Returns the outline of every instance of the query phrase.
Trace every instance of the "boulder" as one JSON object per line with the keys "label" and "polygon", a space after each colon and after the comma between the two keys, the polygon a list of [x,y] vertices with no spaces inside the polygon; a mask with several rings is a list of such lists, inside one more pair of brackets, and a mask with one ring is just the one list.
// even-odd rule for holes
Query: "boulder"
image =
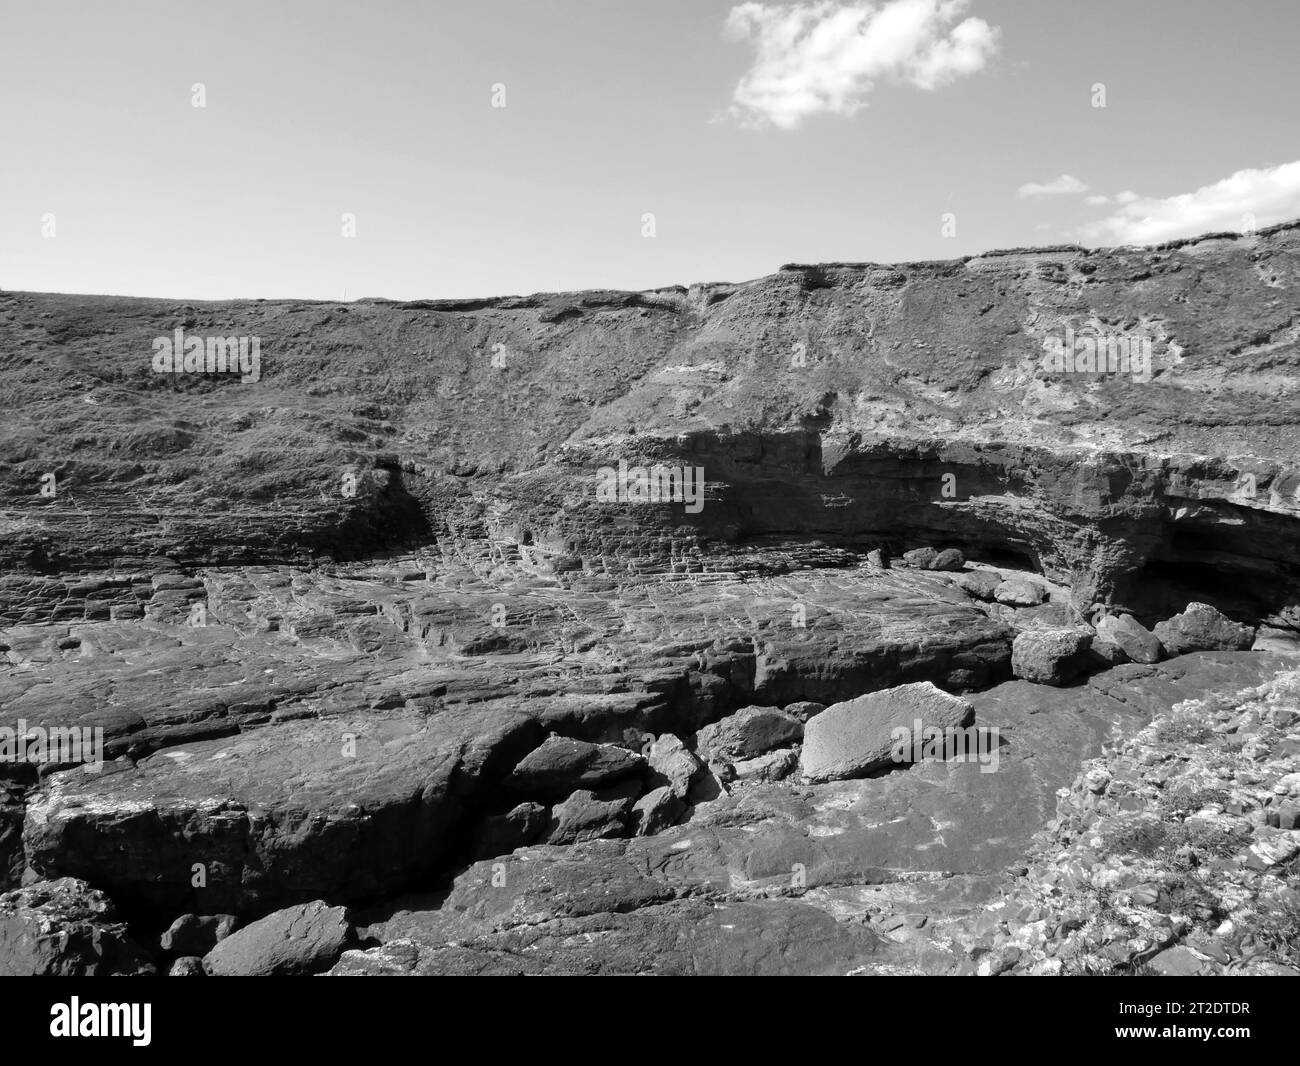
{"label": "boulder", "polygon": [[1129,662],[1129,658],[1122,648],[1110,642],[1094,638],[1089,648],[1089,656],[1091,663],[1101,669],[1108,669]]}
{"label": "boulder", "polygon": [[560,801],[577,790],[597,789],[645,773],[645,760],[641,755],[614,744],[598,744],[552,735],[516,765],[506,779],[505,787],[513,793],[547,803]]}
{"label": "boulder", "polygon": [[1251,651],[1267,651],[1288,654],[1300,653],[1300,634],[1294,630],[1265,626],[1261,626],[1257,632],[1251,647]]}
{"label": "boulder", "polygon": [[677,798],[685,799],[695,778],[704,770],[700,759],[674,734],[661,734],[651,745],[647,756],[649,767],[647,782],[652,791],[666,784]]}
{"label": "boulder", "polygon": [[896,764],[899,757],[898,730],[906,730],[908,737],[914,737],[917,730],[932,727],[943,730],[965,726],[974,718],[973,706],[966,700],[947,694],[929,682],[919,682],[872,693],[831,706],[810,721],[805,728],[800,764],[804,779],[815,782],[860,777],[880,768]]}
{"label": "boulder", "polygon": [[1002,584],[1004,580],[1000,574],[985,570],[974,570],[964,574],[958,581],[959,586],[971,596],[984,601],[992,600],[998,587]]}
{"label": "boulder", "polygon": [[1017,678],[1042,684],[1063,685],[1085,670],[1088,665],[1092,634],[1080,629],[1059,628],[1028,630],[1015,637],[1012,648],[1012,671]]}
{"label": "boulder", "polygon": [[802,739],[805,725],[796,717],[774,707],[750,706],[699,730],[697,737],[697,752],[710,762],[744,760],[750,759],[776,748],[787,746]]}
{"label": "boulder", "polygon": [[315,974],[329,969],[353,939],[353,932],[347,909],[316,900],[277,911],[240,929],[217,944],[203,959],[204,969],[209,976],[283,976]]}
{"label": "boulder", "polygon": [[686,806],[682,797],[676,794],[671,786],[663,785],[647,793],[634,803],[631,814],[631,822],[634,834],[640,836],[656,833],[673,825],[685,810]]}
{"label": "boulder", "polygon": [[993,597],[998,603],[1014,607],[1033,607],[1048,600],[1048,590],[1040,583],[1019,577],[1013,577],[999,583],[994,590]]}
{"label": "boulder", "polygon": [[626,834],[628,819],[636,797],[624,789],[611,789],[599,794],[587,789],[578,789],[552,809],[545,836],[545,843],[553,845],[566,845],[592,840],[620,837]]}
{"label": "boulder", "polygon": [[203,956],[238,928],[238,919],[232,915],[206,915],[186,914],[177,918],[160,938],[160,946],[163,951],[176,956]]}
{"label": "boulder", "polygon": [[963,553],[956,549],[949,548],[939,551],[930,564],[928,569],[937,571],[958,572],[964,570],[965,560]]}
{"label": "boulder", "polygon": [[1161,640],[1130,615],[1119,615],[1107,614],[1097,623],[1096,630],[1098,639],[1118,646],[1132,662],[1152,664],[1160,660],[1162,652]]}
{"label": "boulder", "polygon": [[906,566],[917,569],[929,569],[938,554],[935,548],[925,547],[904,552],[902,558]]}
{"label": "boulder", "polygon": [[194,956],[181,956],[173,961],[168,971],[168,976],[206,976],[201,958]]}
{"label": "boulder", "polygon": [[691,806],[712,802],[728,794],[727,781],[734,779],[734,770],[729,763],[722,766],[706,766],[704,770],[693,782],[686,798],[687,804]]}
{"label": "boulder", "polygon": [[798,753],[791,747],[770,752],[750,760],[744,760],[734,763],[732,767],[737,783],[764,783],[782,780],[798,767]]}
{"label": "boulder", "polygon": [[1079,625],[1078,615],[1068,603],[1048,601],[1032,607],[1014,608],[998,605],[994,608],[1016,632],[1032,629],[1053,628],[1073,628]]}
{"label": "boulder", "polygon": [[1230,650],[1248,650],[1254,641],[1253,627],[1235,622],[1208,604],[1193,602],[1183,612],[1155,625],[1154,634],[1170,657],[1197,651]]}
{"label": "boulder", "polygon": [[869,568],[879,570],[890,569],[890,563],[889,558],[881,549],[875,549],[868,552],[867,557],[867,563]]}

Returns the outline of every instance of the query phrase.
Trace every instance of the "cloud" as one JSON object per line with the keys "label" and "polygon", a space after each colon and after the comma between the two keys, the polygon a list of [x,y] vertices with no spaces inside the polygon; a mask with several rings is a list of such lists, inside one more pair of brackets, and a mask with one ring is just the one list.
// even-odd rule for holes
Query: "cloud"
{"label": "cloud", "polygon": [[1211,232],[1238,231],[1263,227],[1300,216],[1300,161],[1268,168],[1241,170],[1227,178],[1192,192],[1162,199],[1144,197],[1127,190],[1114,198],[1121,207],[1106,218],[1081,227],[1076,235],[1084,241],[1099,244],[1149,244]]}
{"label": "cloud", "polygon": [[730,10],[723,30],[732,39],[753,43],[755,60],[734,89],[731,113],[743,123],[793,129],[809,117],[824,112],[848,117],[863,107],[877,80],[888,79],[932,91],[983,68],[994,51],[999,31],[977,17],[958,21],[969,0],[852,0],[843,3],[818,0],[789,4],[741,3]]}
{"label": "cloud", "polygon": [[1017,192],[1017,196],[1022,198],[1080,194],[1087,191],[1088,186],[1068,174],[1063,175],[1047,183],[1028,183],[1020,186]]}
{"label": "cloud", "polygon": [[1138,193],[1130,191],[1122,191],[1112,198],[1104,195],[1094,195],[1086,197],[1084,203],[1090,206],[1096,206],[1113,204],[1130,204],[1139,199]]}

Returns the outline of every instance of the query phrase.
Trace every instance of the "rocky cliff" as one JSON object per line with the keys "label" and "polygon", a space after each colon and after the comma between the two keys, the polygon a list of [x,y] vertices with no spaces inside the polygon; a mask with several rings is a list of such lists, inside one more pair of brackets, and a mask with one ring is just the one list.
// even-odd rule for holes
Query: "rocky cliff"
{"label": "rocky cliff", "polygon": [[[1184,699],[1268,683],[1300,645],[1300,223],[1245,236],[1213,236],[1150,249],[1010,251],[939,263],[793,265],[751,283],[455,301],[206,303],[0,292],[0,375],[5,391],[0,477],[0,730],[101,729],[103,765],[91,774],[68,758],[0,758],[0,887],[28,886],[0,900],[0,953],[32,923],[121,941],[122,972],[213,952],[167,947],[166,926],[228,914],[225,931],[281,908],[313,904],[311,923],[343,921],[311,901],[350,906],[382,948],[345,962],[358,972],[480,972],[525,949],[543,970],[632,973],[656,956],[662,972],[966,970],[977,963],[942,944],[904,953],[880,913],[958,921],[990,900],[1083,762]],[[884,707],[925,682],[970,701],[968,720],[1003,731],[997,773],[941,758],[825,782],[800,765],[802,741],[824,706],[880,692]],[[14,972],[85,970],[53,949],[7,963]],[[573,932],[604,931],[608,953],[568,952]],[[258,364],[208,373],[204,359],[240,350]],[[912,891],[911,910],[879,901]]]}

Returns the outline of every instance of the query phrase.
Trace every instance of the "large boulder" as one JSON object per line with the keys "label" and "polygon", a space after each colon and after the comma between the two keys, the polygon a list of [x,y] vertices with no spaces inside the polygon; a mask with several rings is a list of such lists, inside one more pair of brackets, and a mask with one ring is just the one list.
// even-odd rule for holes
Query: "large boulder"
{"label": "large boulder", "polygon": [[907,567],[924,570],[943,571],[961,571],[965,565],[965,558],[962,552],[957,549],[951,548],[940,550],[930,547],[922,547],[905,552],[901,558]]}
{"label": "large boulder", "polygon": [[1119,647],[1132,662],[1152,664],[1160,660],[1162,652],[1161,640],[1130,615],[1106,615],[1098,622],[1096,629],[1099,640]]}
{"label": "large boulder", "polygon": [[636,796],[630,789],[617,787],[598,793],[585,789],[577,790],[553,808],[544,841],[553,845],[567,845],[591,840],[613,838],[625,835]]}
{"label": "large boulder", "polygon": [[1014,607],[1032,607],[1045,602],[1048,597],[1048,590],[1040,583],[1021,577],[1013,577],[999,583],[994,590],[993,597],[998,603]]}
{"label": "large boulder", "polygon": [[142,949],[131,939],[125,923],[118,920],[113,903],[104,893],[75,878],[38,882],[0,895],[0,976],[113,976],[150,974],[154,970]]}
{"label": "large boulder", "polygon": [[598,744],[552,735],[516,765],[505,781],[506,788],[515,794],[547,803],[556,803],[579,789],[595,789],[644,774],[645,760],[641,755],[614,744]]}
{"label": "large boulder", "polygon": [[1248,650],[1254,641],[1254,628],[1235,622],[1208,604],[1193,602],[1183,612],[1155,625],[1154,634],[1170,657],[1197,651],[1230,650]]}
{"label": "large boulder", "polygon": [[937,571],[958,572],[963,571],[965,564],[965,559],[963,553],[956,549],[949,548],[939,551],[931,563],[929,569]]}
{"label": "large boulder", "polygon": [[1089,657],[1092,666],[1102,669],[1109,669],[1132,661],[1120,646],[1105,640],[1094,638],[1089,649]]}
{"label": "large boulder", "polygon": [[1051,685],[1063,685],[1087,669],[1092,635],[1084,630],[1068,628],[1026,630],[1014,639],[1012,650],[1012,671],[1015,676],[1024,680]]}
{"label": "large boulder", "polygon": [[684,811],[686,806],[682,797],[675,794],[671,786],[664,785],[650,791],[635,802],[631,814],[631,820],[634,833],[639,836],[656,833],[674,824]]}
{"label": "large boulder", "polygon": [[717,722],[704,727],[697,733],[697,751],[711,762],[751,759],[774,749],[801,741],[805,725],[795,716],[773,707],[752,706],[745,708]]}
{"label": "large boulder", "polygon": [[219,942],[203,959],[204,969],[209,976],[283,976],[315,974],[329,969],[353,939],[353,931],[346,908],[330,906],[323,901],[318,900],[277,911],[252,923]]}
{"label": "large boulder", "polygon": [[781,780],[794,771],[798,764],[798,753],[792,748],[776,750],[750,760],[742,760],[731,765],[736,783],[772,782]]}
{"label": "large boulder", "polygon": [[1261,626],[1257,632],[1251,647],[1252,651],[1276,652],[1286,654],[1293,654],[1300,653],[1300,634],[1294,630],[1267,626]]}
{"label": "large boulder", "polygon": [[993,600],[996,591],[1003,582],[1001,575],[995,572],[986,570],[974,570],[963,574],[958,580],[958,585],[972,597],[985,601]]}
{"label": "large boulder", "polygon": [[815,782],[860,777],[906,758],[911,745],[901,752],[898,740],[900,729],[915,740],[917,733],[931,727],[941,730],[962,727],[973,721],[974,709],[966,700],[947,694],[929,682],[919,682],[872,693],[829,707],[806,724],[800,763],[804,779]]}
{"label": "large boulder", "polygon": [[704,769],[700,759],[675,735],[665,733],[656,738],[650,746],[647,758],[649,766],[648,785],[652,791],[666,785],[678,799],[686,799],[692,783]]}

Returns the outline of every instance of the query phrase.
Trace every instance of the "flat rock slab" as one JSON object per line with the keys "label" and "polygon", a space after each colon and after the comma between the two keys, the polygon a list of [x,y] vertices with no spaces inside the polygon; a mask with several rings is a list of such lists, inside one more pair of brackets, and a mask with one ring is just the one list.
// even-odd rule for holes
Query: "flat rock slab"
{"label": "flat rock slab", "polygon": [[413,939],[393,941],[367,951],[348,951],[329,974],[336,976],[379,975],[765,975],[842,975],[886,967],[897,957],[894,949],[861,924],[837,921],[825,912],[796,900],[778,899],[735,902],[687,900],[653,904],[630,913],[599,913],[519,927],[454,944],[432,944]]}
{"label": "flat rock slab", "polygon": [[[324,896],[345,901],[401,889],[443,860],[452,832],[485,772],[499,775],[540,739],[539,726],[514,712],[455,710],[429,718],[408,712],[283,722],[225,739],[181,745],[150,756],[135,767],[93,775],[76,770],[57,773],[28,798],[24,834],[28,865],[51,876],[82,875],[121,900],[142,901],[173,912],[238,913]],[[200,870],[205,887],[192,885]]]}

